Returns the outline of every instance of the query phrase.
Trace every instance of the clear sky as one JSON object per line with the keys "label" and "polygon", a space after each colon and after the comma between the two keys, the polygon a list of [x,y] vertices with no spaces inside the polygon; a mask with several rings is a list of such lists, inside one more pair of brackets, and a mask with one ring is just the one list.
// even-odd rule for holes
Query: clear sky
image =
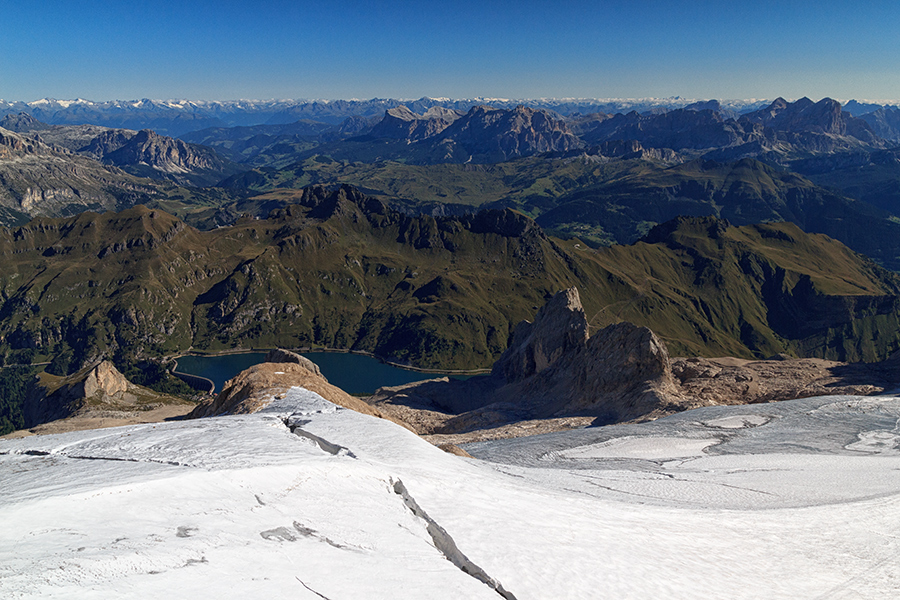
{"label": "clear sky", "polygon": [[775,98],[900,99],[900,2],[814,2],[637,0],[623,1],[452,1],[434,2],[330,0],[316,1],[95,0],[0,1],[0,99],[32,101],[46,96],[61,99],[261,99],[471,97],[539,98],[546,97],[610,98],[614,97]]}

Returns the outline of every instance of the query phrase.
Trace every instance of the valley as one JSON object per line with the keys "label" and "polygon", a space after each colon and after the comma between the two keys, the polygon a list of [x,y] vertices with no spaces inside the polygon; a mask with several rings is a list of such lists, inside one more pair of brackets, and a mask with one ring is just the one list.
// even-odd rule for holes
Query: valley
{"label": "valley", "polygon": [[674,356],[761,359],[779,355],[841,361],[882,361],[900,348],[900,219],[893,192],[893,107],[812,100],[778,100],[766,103],[656,103],[642,112],[614,104],[415,101],[222,105],[139,103],[131,107],[96,104],[75,118],[74,106],[47,104],[1,106],[4,155],[0,159],[0,194],[9,226],[0,232],[0,353],[8,364],[45,361],[56,376],[70,375],[105,358],[142,381],[166,381],[152,361],[191,349],[214,353],[235,348],[324,347],[371,353],[395,363],[431,369],[487,369],[504,353],[517,323],[529,318],[560,289],[579,288],[592,332],[623,321],[651,328]]}

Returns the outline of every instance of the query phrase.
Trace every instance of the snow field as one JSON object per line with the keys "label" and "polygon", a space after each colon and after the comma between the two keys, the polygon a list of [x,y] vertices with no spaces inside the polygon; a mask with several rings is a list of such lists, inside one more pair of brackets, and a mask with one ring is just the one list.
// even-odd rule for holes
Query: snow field
{"label": "snow field", "polygon": [[711,453],[752,443],[753,439],[716,437],[715,431],[737,429],[738,415],[754,433],[771,426],[746,413],[701,415],[700,423],[726,419],[706,437],[692,432],[685,441],[670,424],[612,437],[598,429],[517,443],[506,464],[466,459],[446,454],[392,423],[335,407],[307,391],[296,389],[259,414],[0,441],[0,598],[499,598],[894,598],[900,583],[900,460],[892,453]]}

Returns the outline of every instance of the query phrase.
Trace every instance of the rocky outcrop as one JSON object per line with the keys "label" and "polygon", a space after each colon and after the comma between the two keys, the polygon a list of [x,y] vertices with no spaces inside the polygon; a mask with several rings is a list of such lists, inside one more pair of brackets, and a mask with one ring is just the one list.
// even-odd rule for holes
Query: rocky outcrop
{"label": "rocky outcrop", "polygon": [[432,107],[422,115],[415,114],[405,106],[387,109],[382,120],[371,129],[370,136],[378,138],[403,139],[412,142],[431,137],[440,133],[462,116],[461,112],[441,107]]}
{"label": "rocky outcrop", "polygon": [[23,407],[25,426],[29,428],[45,423],[78,415],[85,416],[100,413],[117,413],[156,408],[162,403],[173,400],[131,383],[108,361],[103,361],[66,378],[60,378],[44,375],[41,380],[32,390]]}
{"label": "rocky outcrop", "polygon": [[118,400],[129,390],[130,382],[108,361],[103,361],[88,373],[82,383],[84,397],[100,396],[101,401],[108,402]]}
{"label": "rocky outcrop", "polygon": [[556,295],[540,309],[533,324],[525,320],[515,327],[512,339],[507,350],[493,366],[492,373],[511,383],[522,381],[543,371],[563,356],[583,348],[588,339],[588,329],[586,317],[576,288],[571,288]]}
{"label": "rocky outcrop", "polygon": [[246,369],[225,383],[221,393],[197,406],[186,418],[198,418],[223,415],[254,413],[264,408],[274,400],[283,397],[291,387],[299,387],[313,392],[339,406],[377,417],[386,418],[407,427],[400,419],[388,417],[376,408],[329,383],[313,362],[293,352],[277,349],[268,354],[265,362]]}
{"label": "rocky outcrop", "polygon": [[509,348],[495,365],[492,375],[502,377],[504,384],[497,391],[497,397],[507,403],[519,402],[532,417],[547,418],[574,415],[592,415],[605,422],[613,422],[658,416],[678,409],[676,405],[686,403],[674,386],[667,349],[662,341],[646,327],[638,327],[630,323],[613,324],[589,336],[587,321],[576,287],[557,293],[539,312],[533,323],[524,323],[517,327]]}
{"label": "rocky outcrop", "polygon": [[551,366],[527,379],[510,385],[510,389],[500,390],[503,395],[510,398],[517,393],[531,400],[533,415],[543,418],[573,415],[595,415],[603,422],[615,422],[656,417],[677,410],[686,402],[674,385],[667,349],[661,340],[646,327],[638,327],[630,323],[618,323],[606,327],[589,338],[580,346],[562,354]]}
{"label": "rocky outcrop", "polygon": [[315,375],[323,377],[319,368],[314,362],[303,356],[297,353],[282,349],[276,349],[269,351],[264,359],[264,363],[289,363],[298,364]]}
{"label": "rocky outcrop", "polygon": [[680,394],[674,382],[665,345],[649,329],[625,323],[611,325],[589,337],[587,321],[577,289],[571,288],[554,295],[538,313],[533,323],[524,322],[517,326],[508,349],[495,364],[490,376],[476,377],[464,381],[436,380],[396,388],[379,390],[369,401],[388,412],[397,405],[408,422],[410,407],[423,411],[416,422],[420,434],[451,434],[480,429],[501,427],[519,421],[573,417],[588,417],[598,423],[654,418],[690,407],[692,402]]}

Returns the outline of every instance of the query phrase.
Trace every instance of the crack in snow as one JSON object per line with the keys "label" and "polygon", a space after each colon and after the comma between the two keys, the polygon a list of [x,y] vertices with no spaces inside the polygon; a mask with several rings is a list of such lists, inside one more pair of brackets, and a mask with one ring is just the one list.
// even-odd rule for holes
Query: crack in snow
{"label": "crack in snow", "polygon": [[90,460],[113,461],[121,462],[144,463],[152,463],[182,467],[193,467],[196,465],[192,465],[175,461],[170,461],[147,459],[96,456],[59,454],[61,456],[68,458],[82,460]]}
{"label": "crack in snow", "polygon": [[300,437],[308,439],[315,443],[320,449],[334,456],[345,456],[356,459],[355,454],[347,448],[330,442],[322,438],[302,429],[300,425],[308,423],[309,421],[292,422],[289,418],[285,418],[283,422],[286,427],[294,434]]}
{"label": "crack in snow", "polygon": [[331,600],[326,596],[322,594],[313,589],[304,582],[297,576],[294,577],[301,583],[301,585],[309,591],[313,593],[317,596],[324,599],[325,600]]}
{"label": "crack in snow", "polygon": [[157,460],[146,458],[131,458],[107,456],[97,456],[68,454],[59,450],[47,451],[32,449],[26,450],[17,450],[4,452],[0,452],[0,455],[7,456],[25,456],[58,457],[79,460],[90,460],[141,463],[152,463],[172,466],[197,468],[196,465],[174,461]]}
{"label": "crack in snow", "polygon": [[515,595],[504,589],[500,582],[492,578],[480,567],[471,561],[466,555],[462,553],[449,533],[425,512],[414,499],[400,479],[395,480],[391,479],[391,483],[394,493],[400,496],[408,509],[418,518],[425,522],[427,531],[431,537],[434,547],[449,561],[463,572],[490,587],[507,600],[517,600]]}

